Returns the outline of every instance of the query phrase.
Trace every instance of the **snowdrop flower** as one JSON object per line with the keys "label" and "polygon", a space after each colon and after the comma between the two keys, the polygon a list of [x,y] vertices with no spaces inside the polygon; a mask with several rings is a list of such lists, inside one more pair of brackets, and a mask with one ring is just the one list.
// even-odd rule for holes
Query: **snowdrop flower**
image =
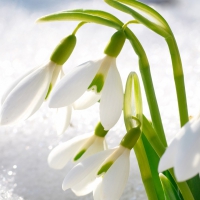
{"label": "snowdrop flower", "polygon": [[160,160],[158,171],[161,172],[173,167],[174,167],[174,169],[175,175],[178,181],[184,181],[189,179],[196,175],[200,172],[200,147],[200,118],[198,117],[193,119],[186,124],[182,127],[168,147],[163,155]]}
{"label": "snowdrop flower", "polygon": [[11,85],[4,94],[1,102],[2,106],[0,116],[0,121],[1,125],[5,125],[14,123],[27,118],[36,112],[39,108],[43,102],[48,96],[52,88],[56,81],[62,66],[68,58],[73,50],[76,42],[76,38],[74,35],[70,35],[63,40],[61,42],[56,48],[52,55],[51,54],[50,60],[46,65],[39,67],[35,68],[22,76]]}
{"label": "snowdrop flower", "polygon": [[75,161],[81,160],[83,159],[107,148],[105,137],[108,131],[105,131],[101,124],[99,123],[96,127],[94,133],[85,134],[80,136],[78,136],[70,140],[59,145],[53,149],[50,153],[48,157],[48,163],[51,168],[57,169],[61,169],[68,163],[71,158]]}
{"label": "snowdrop flower", "polygon": [[94,200],[118,200],[122,194],[127,182],[129,174],[130,164],[130,152],[133,147],[137,141],[140,135],[140,129],[134,128],[129,131],[125,136],[120,144],[120,146],[114,149],[110,149],[102,152],[100,152],[85,159],[72,168],[72,170],[68,173],[63,182],[62,186],[63,190],[71,188],[74,193],[78,196],[85,195],[93,191]]}
{"label": "snowdrop flower", "polygon": [[105,130],[109,130],[118,120],[121,114],[123,103],[123,88],[121,78],[116,66],[116,58],[121,50],[125,40],[125,37],[123,31],[118,31],[113,35],[109,44],[106,48],[104,52],[106,54],[105,57],[99,60],[87,62],[79,66],[74,69],[63,78],[61,80],[56,86],[52,92],[49,99],[49,107],[54,108],[64,107],[73,104],[74,109],[84,109],[92,105],[100,99],[100,118],[101,122],[105,129]]}

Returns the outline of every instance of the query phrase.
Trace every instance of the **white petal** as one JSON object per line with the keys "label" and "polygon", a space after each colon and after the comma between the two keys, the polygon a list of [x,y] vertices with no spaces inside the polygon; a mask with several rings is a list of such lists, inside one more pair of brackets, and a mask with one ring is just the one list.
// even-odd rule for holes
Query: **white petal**
{"label": "white petal", "polygon": [[56,65],[54,70],[53,73],[51,81],[52,87],[54,86],[57,81],[58,78],[62,68],[62,66],[58,65]]}
{"label": "white petal", "polygon": [[93,79],[101,65],[102,59],[96,62],[90,61],[81,65],[77,67],[60,80],[61,81],[56,85],[49,98],[49,107],[55,108],[58,107],[63,107],[71,104],[81,96],[87,89],[89,85]]}
{"label": "white petal", "polygon": [[78,136],[70,140],[59,145],[53,149],[50,153],[48,157],[48,163],[51,168],[58,169],[62,169],[67,163],[70,159],[72,157],[73,157],[80,145],[82,145],[90,136],[91,138],[91,134],[83,134],[85,135]]}
{"label": "white petal", "polygon": [[92,155],[104,150],[105,150],[104,145],[105,138],[103,137],[101,137],[95,136],[96,139],[95,140],[93,143],[87,150],[79,160],[80,161],[81,161]]}
{"label": "white petal", "polygon": [[97,182],[95,187],[93,191],[93,196],[94,200],[101,200],[102,196],[102,185],[103,177],[101,176],[97,178],[96,181]]}
{"label": "white petal", "polygon": [[96,172],[98,169],[99,168],[94,168],[90,173],[77,184],[71,188],[74,193],[78,196],[82,196],[88,194],[93,191],[93,190],[95,186]]}
{"label": "white petal", "polygon": [[92,169],[96,169],[95,172],[92,173],[96,174],[98,172],[98,168],[105,159],[115,150],[112,149],[108,149],[110,150],[102,151],[85,159],[74,167],[72,169],[67,175],[64,180],[62,186],[63,190],[73,187],[76,185],[92,171],[94,170]]}
{"label": "white petal", "polygon": [[9,94],[5,100],[2,106],[1,115],[1,125],[11,124],[20,120],[26,119],[29,116],[41,105],[45,98],[46,94],[48,90],[54,67],[55,66],[50,63],[45,66],[37,69],[27,76],[22,79],[18,84]]}
{"label": "white petal", "polygon": [[178,144],[178,140],[175,138],[170,144],[167,148],[165,152],[162,156],[159,162],[158,171],[160,173],[164,171],[173,167],[174,167],[175,158],[176,158]]}
{"label": "white petal", "polygon": [[191,178],[199,173],[200,165],[200,119],[198,120],[197,120],[192,123],[188,123],[186,127],[185,125],[183,129],[182,127],[183,134],[179,141],[178,151],[177,151],[174,169],[176,177],[178,181],[183,181],[187,180]]}
{"label": "white petal", "polygon": [[53,83],[51,82],[50,81],[52,81],[52,77],[55,70],[57,71],[60,70],[60,66],[59,66],[54,63],[50,61],[48,65],[47,65],[48,67],[54,69],[48,72],[50,72],[49,74],[49,84],[48,82],[46,90],[43,95],[39,95],[36,97],[35,98],[35,102],[38,102],[34,105],[36,106],[33,106],[29,113],[30,113],[29,116],[25,117],[28,118],[32,115],[40,108],[46,97],[46,96],[50,85],[51,83],[53,88]]}
{"label": "white petal", "polygon": [[[128,180],[130,167],[130,160],[129,158],[130,154],[130,150],[126,149],[124,152],[113,164],[105,174],[102,181],[100,196],[99,200],[119,200],[123,192]],[[96,199],[96,198],[97,197],[93,198]]]}
{"label": "white petal", "polygon": [[1,100],[1,104],[3,104],[3,103],[9,94],[18,84],[22,80],[27,76],[38,69],[38,67],[37,67],[35,68],[34,68],[30,70],[29,70],[24,74],[12,83],[11,84],[6,90],[2,96]]}
{"label": "white petal", "polygon": [[113,127],[118,120],[121,114],[123,105],[123,88],[122,83],[119,72],[118,71],[115,62],[110,66],[110,67],[105,83],[103,88],[102,95],[100,102],[100,116],[101,122],[106,131]]}
{"label": "white petal", "polygon": [[101,96],[101,94],[91,90],[87,90],[80,98],[75,101],[73,105],[74,109],[78,110],[85,109],[91,106],[96,103],[96,102],[100,100]]}
{"label": "white petal", "polygon": [[104,149],[107,150],[108,148],[108,146],[106,140],[104,140]]}
{"label": "white petal", "polygon": [[63,134],[66,130],[70,123],[72,111],[72,107],[70,106],[66,106],[68,107],[59,108],[57,112],[56,119],[56,126],[57,134],[59,135]]}

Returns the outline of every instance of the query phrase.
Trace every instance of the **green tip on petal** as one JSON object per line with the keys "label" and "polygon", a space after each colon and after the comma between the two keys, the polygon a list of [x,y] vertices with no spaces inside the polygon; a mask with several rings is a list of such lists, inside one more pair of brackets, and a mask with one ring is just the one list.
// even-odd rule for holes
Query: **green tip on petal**
{"label": "green tip on petal", "polygon": [[88,89],[91,90],[96,90],[97,93],[100,93],[103,87],[104,83],[104,76],[101,74],[97,74],[94,78],[90,85],[89,85]]}
{"label": "green tip on petal", "polygon": [[120,30],[116,32],[115,32],[111,38],[109,42],[104,51],[105,54],[112,57],[117,57],[121,51],[122,48],[125,42],[126,37],[124,32],[122,31],[124,30]]}
{"label": "green tip on petal", "polygon": [[141,134],[140,126],[136,126],[138,127],[135,127],[129,130],[123,138],[120,144],[121,145],[125,147],[125,148],[132,149],[135,145],[139,138]]}
{"label": "green tip on petal", "polygon": [[82,150],[74,157],[74,161],[76,161],[82,157],[82,155],[86,152],[85,148],[84,150]]}
{"label": "green tip on petal", "polygon": [[50,60],[59,65],[63,65],[68,59],[73,51],[74,48],[76,44],[76,36],[72,34],[73,35],[70,35],[62,40],[60,43],[55,49],[52,54],[50,58]]}
{"label": "green tip on petal", "polygon": [[111,166],[112,166],[113,162],[111,161],[107,163],[102,166],[98,172],[97,175],[101,175],[102,173],[106,173]]}
{"label": "green tip on petal", "polygon": [[48,91],[46,95],[45,100],[47,99],[52,89],[52,84],[50,83]]}
{"label": "green tip on petal", "polygon": [[105,137],[106,133],[107,135],[108,130],[104,130],[104,128],[100,122],[99,122],[95,128],[94,134],[97,136],[101,137]]}

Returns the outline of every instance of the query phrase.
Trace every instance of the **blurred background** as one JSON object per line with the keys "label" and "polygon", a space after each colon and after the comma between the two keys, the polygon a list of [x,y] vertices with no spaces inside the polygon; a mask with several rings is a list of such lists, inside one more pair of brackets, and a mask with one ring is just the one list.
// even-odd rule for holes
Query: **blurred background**
{"label": "blurred background", "polygon": [[[69,164],[65,169],[59,171],[50,169],[47,164],[47,157],[52,148],[58,144],[83,133],[92,132],[99,119],[99,109],[98,104],[93,106],[86,110],[73,112],[71,124],[65,134],[59,137],[56,134],[54,122],[55,120],[55,110],[51,109],[44,103],[40,110],[27,120],[12,126],[0,126],[0,199],[19,200],[53,200],[57,199],[62,200],[89,200],[93,198],[91,194],[84,197],[76,197],[70,190],[62,191],[61,186],[63,180],[67,172],[73,164]],[[58,22],[35,24],[36,19],[44,15],[62,10],[79,8],[102,9],[114,14],[124,22],[126,22],[132,18],[125,14],[115,10],[99,0],[0,0],[0,96],[11,82],[27,70],[42,64],[48,60],[51,53],[54,48],[61,39],[71,33],[77,24],[77,22]],[[189,113],[193,116],[199,112],[200,92],[200,24],[200,4],[198,0],[145,0],[144,2],[152,6],[163,15],[171,27],[177,40],[181,55],[185,74],[186,90],[188,99]],[[166,135],[169,142],[176,133],[179,128],[179,123],[170,57],[167,46],[163,38],[162,38],[141,25],[129,25],[140,40],[146,51],[150,63],[153,80]],[[87,24],[80,29],[77,34],[77,45],[72,55],[68,61],[64,66],[65,72],[77,65],[88,60],[92,60],[101,56],[105,46],[115,30],[95,24]],[[129,180],[121,200],[143,200],[147,199],[143,187],[134,153],[133,151],[131,157],[131,170]],[[134,71],[138,72],[138,60],[131,46],[127,41],[121,53],[118,58],[117,63],[124,85],[127,77],[130,71]],[[109,147],[113,147],[117,145],[125,133],[125,128],[123,124],[123,118],[122,116],[116,126],[112,128],[107,137]],[[143,95],[144,112],[149,118],[149,113],[144,92]]]}

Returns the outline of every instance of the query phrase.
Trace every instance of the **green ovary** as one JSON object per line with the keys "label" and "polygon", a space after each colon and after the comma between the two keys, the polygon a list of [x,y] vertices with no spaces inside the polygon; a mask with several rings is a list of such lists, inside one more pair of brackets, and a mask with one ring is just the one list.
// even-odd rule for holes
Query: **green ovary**
{"label": "green ovary", "polygon": [[88,89],[94,90],[95,87],[97,93],[100,93],[103,87],[104,83],[104,76],[101,74],[97,74],[94,78],[90,85],[89,85]]}

